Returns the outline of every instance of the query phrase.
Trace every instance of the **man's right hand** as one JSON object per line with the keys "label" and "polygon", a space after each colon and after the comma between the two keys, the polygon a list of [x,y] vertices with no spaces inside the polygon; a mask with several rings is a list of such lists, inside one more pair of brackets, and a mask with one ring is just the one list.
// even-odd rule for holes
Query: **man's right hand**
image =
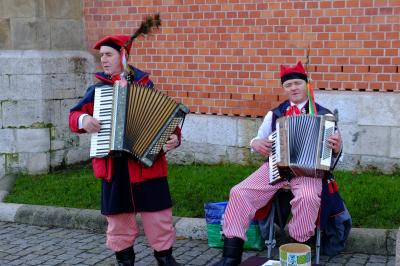
{"label": "man's right hand", "polygon": [[86,115],[83,119],[82,123],[83,127],[84,130],[89,133],[94,133],[100,131],[101,127],[101,126],[100,122],[96,119],[89,115]]}
{"label": "man's right hand", "polygon": [[267,139],[256,139],[254,140],[253,140],[251,145],[253,149],[254,150],[258,153],[266,157],[271,155],[272,143],[273,142]]}

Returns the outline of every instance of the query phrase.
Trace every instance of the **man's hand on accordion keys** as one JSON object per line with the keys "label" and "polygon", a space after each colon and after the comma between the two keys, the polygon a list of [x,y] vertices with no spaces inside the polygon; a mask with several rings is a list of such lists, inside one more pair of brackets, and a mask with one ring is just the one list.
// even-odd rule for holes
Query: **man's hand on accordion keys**
{"label": "man's hand on accordion keys", "polygon": [[342,145],[342,141],[341,137],[339,133],[336,133],[332,135],[328,138],[329,145],[331,149],[332,149],[335,154],[337,154],[341,151]]}
{"label": "man's hand on accordion keys", "polygon": [[86,115],[83,119],[82,123],[83,125],[83,129],[88,133],[94,133],[100,131],[101,127],[101,126],[100,122],[96,119],[89,115]]}
{"label": "man's hand on accordion keys", "polygon": [[267,139],[254,139],[251,144],[253,150],[254,150],[258,153],[266,157],[271,155],[272,147],[272,141],[271,141]]}
{"label": "man's hand on accordion keys", "polygon": [[166,142],[164,150],[165,150],[165,152],[172,150],[179,146],[179,140],[177,135],[176,134],[172,134],[169,138],[170,139]]}

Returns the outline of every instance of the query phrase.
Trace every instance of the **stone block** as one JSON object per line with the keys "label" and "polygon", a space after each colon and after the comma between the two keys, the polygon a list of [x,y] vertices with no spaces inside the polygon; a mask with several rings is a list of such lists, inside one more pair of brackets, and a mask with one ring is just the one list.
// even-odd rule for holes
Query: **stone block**
{"label": "stone block", "polygon": [[27,129],[16,129],[17,145],[17,152],[41,153],[50,151],[50,132],[49,128],[29,128]]}
{"label": "stone block", "polygon": [[83,10],[82,1],[80,0],[71,0],[67,1],[57,0],[45,0],[45,8],[47,16],[51,18],[57,18],[74,19],[78,20],[82,19],[83,15]]}
{"label": "stone block", "polygon": [[342,139],[343,145],[343,152],[349,154],[360,154],[361,150],[360,149],[361,142],[360,140],[362,135],[366,133],[366,131],[364,128],[362,129],[355,124],[342,124],[338,126],[340,127],[339,128]]}
{"label": "stone block", "polygon": [[227,156],[226,161],[239,164],[245,164],[249,163],[250,159],[250,152],[251,152],[249,148],[231,147],[227,147]]}
{"label": "stone block", "polygon": [[51,49],[60,50],[85,50],[86,48],[83,29],[83,24],[81,20],[72,20],[60,19],[62,20],[56,19],[51,21]]}
{"label": "stone block", "polygon": [[12,48],[11,39],[11,32],[10,19],[8,18],[3,18],[1,19],[0,20],[0,49],[10,49]]}
{"label": "stone block", "polygon": [[207,141],[207,119],[208,117],[204,115],[188,114],[185,119],[185,121],[182,130],[182,136],[184,141],[199,143],[206,143]]}
{"label": "stone block", "polygon": [[[9,90],[10,86],[10,82],[9,75],[6,75],[0,74],[0,90],[1,94],[2,94],[8,90]],[[0,96],[1,97],[0,100],[7,99],[3,96]],[[0,62],[1,64],[1,60],[0,58]]]}
{"label": "stone block", "polygon": [[4,203],[0,202],[0,207],[2,211],[0,214],[0,220],[6,222],[15,222],[15,218],[17,211],[24,205],[20,204],[8,203]]}
{"label": "stone block", "polygon": [[20,171],[19,158],[19,154],[17,153],[9,153],[5,154],[6,172],[6,174],[12,174],[19,173]]}
{"label": "stone block", "polygon": [[400,127],[396,127],[398,128],[391,128],[390,133],[390,140],[388,140],[390,143],[390,148],[389,157],[394,158],[400,158]]}
{"label": "stone block", "polygon": [[359,125],[385,126],[391,126],[400,127],[400,118],[398,114],[400,103],[400,93],[372,93],[366,93],[359,96],[362,101],[360,102]]}
{"label": "stone block", "polygon": [[169,163],[184,164],[191,164],[195,162],[195,153],[193,149],[191,148],[191,144],[187,142],[183,142],[178,148],[167,153],[167,159]]}
{"label": "stone block", "polygon": [[5,168],[6,170],[5,160],[5,156],[4,154],[0,154],[0,178],[4,176],[5,176],[6,173]]}
{"label": "stone block", "polygon": [[51,35],[51,30],[50,28],[51,24],[46,19],[42,18],[14,18],[11,20],[12,38],[13,48],[16,49],[26,50],[27,49],[50,49],[52,42],[50,37]]}
{"label": "stone block", "polygon": [[3,120],[2,109],[2,105],[0,101],[0,129],[3,128]]}
{"label": "stone block", "polygon": [[381,126],[377,127],[378,126],[359,126],[359,130],[360,134],[359,136],[360,142],[360,149],[359,154],[366,155],[381,156],[388,157],[389,155],[390,144],[388,140],[390,139],[390,127]]}
{"label": "stone block", "polygon": [[[347,241],[345,250],[347,250],[355,253],[374,254],[387,254],[386,245],[386,238],[387,230],[383,229],[371,229],[365,230],[358,228],[352,228],[349,237]],[[366,242],[369,245],[365,245]]]}
{"label": "stone block", "polygon": [[50,167],[50,156],[49,152],[30,152],[26,153],[20,153],[19,156],[19,172],[22,172],[28,174],[39,174],[46,173],[49,171]]}
{"label": "stone block", "polygon": [[61,140],[52,140],[51,143],[51,148],[50,146],[51,151],[60,150],[65,148],[65,141]]}
{"label": "stone block", "polygon": [[75,74],[67,73],[65,74],[56,74],[48,75],[49,78],[47,80],[52,84],[48,87],[46,87],[50,90],[47,94],[46,98],[49,99],[55,99],[76,98],[77,96],[76,89]]}
{"label": "stone block", "polygon": [[396,256],[396,241],[398,230],[394,229],[390,229],[392,230],[388,230],[387,241],[387,249],[388,255],[394,256],[395,254]]}
{"label": "stone block", "polygon": [[246,118],[239,118],[237,122],[237,145],[240,147],[249,147],[251,139],[255,137],[257,133],[259,126],[257,126],[257,120],[261,120],[260,119]]}
{"label": "stone block", "polygon": [[[68,59],[67,57],[68,63],[68,69],[67,73],[82,74],[88,73],[89,75],[84,79],[88,78],[93,81],[93,72],[95,67],[94,63],[94,59],[93,55],[87,52],[77,51],[72,51],[74,52],[69,52]],[[67,53],[67,51],[64,52]]]}
{"label": "stone block", "polygon": [[90,144],[91,136],[90,134],[78,134],[79,142],[79,146],[86,149],[86,148],[90,148]]}
{"label": "stone block", "polygon": [[0,129],[0,153],[12,153],[16,152],[16,148],[17,144],[16,135],[15,129]]}
{"label": "stone block", "polygon": [[350,92],[328,91],[316,91],[315,94],[316,101],[323,106],[334,112],[335,109],[338,109],[339,121],[345,123],[357,123],[359,116],[359,106],[361,102],[359,95],[359,92]]}
{"label": "stone block", "polygon": [[69,115],[70,109],[74,107],[78,102],[78,99],[65,99],[67,100],[62,100],[60,103],[60,120],[58,124],[61,125],[68,127],[69,123]]}
{"label": "stone block", "polygon": [[49,123],[50,119],[49,114],[47,110],[47,104],[42,101],[35,101],[23,100],[21,101],[7,101],[2,103],[3,125],[5,127],[42,127],[46,126],[45,124]]}
{"label": "stone block", "polygon": [[35,0],[36,9],[36,13],[35,17],[37,17],[41,18],[46,17],[45,9],[44,0]]}
{"label": "stone block", "polygon": [[46,87],[51,86],[43,79],[43,75],[10,75],[10,91],[6,92],[5,95],[8,99],[13,100],[43,100],[43,92]]}
{"label": "stone block", "polygon": [[50,167],[53,168],[60,166],[64,164],[66,151],[63,149],[61,150],[52,150],[50,153]]}
{"label": "stone block", "polygon": [[2,7],[4,11],[3,16],[12,17],[26,17],[24,18],[30,17],[34,17],[36,14],[35,10],[36,8],[36,2],[38,1],[26,0],[3,0],[2,3]]}
{"label": "stone block", "polygon": [[360,167],[361,159],[361,155],[357,155],[344,153],[339,160],[339,161],[335,169],[348,170],[353,170]]}
{"label": "stone block", "polygon": [[47,77],[52,78],[52,79],[56,77],[54,74],[61,74],[65,75],[68,71],[68,62],[66,58],[64,58],[60,57],[64,54],[61,50],[58,55],[54,55],[53,53],[49,52],[45,54],[43,54],[43,57],[40,63],[41,63],[41,69],[43,74],[48,74],[51,75]]}
{"label": "stone block", "polygon": [[23,75],[36,74],[42,74],[41,61],[41,55],[45,55],[45,52],[40,51],[8,50],[0,50],[0,73],[8,75],[12,75],[14,74],[18,75],[25,74]]}
{"label": "stone block", "polygon": [[387,157],[379,156],[375,156],[361,155],[360,165],[362,169],[371,169],[369,168],[377,169],[383,172],[383,173],[390,174],[400,169],[400,161],[397,159],[392,159]]}
{"label": "stone block", "polygon": [[61,115],[61,100],[51,100],[53,101],[48,101],[47,107],[48,105],[49,119],[50,123],[56,127],[66,124],[61,120],[65,118],[62,118]]}
{"label": "stone block", "polygon": [[400,227],[397,233],[396,244],[396,264],[394,265],[400,265]]}
{"label": "stone block", "polygon": [[[75,87],[76,91],[76,97],[82,97],[85,93],[87,89],[90,85],[94,83],[93,74],[80,74],[76,75],[76,83]],[[186,124],[186,119],[185,122]]]}
{"label": "stone block", "polygon": [[203,143],[200,148],[198,143],[194,148],[195,159],[195,163],[196,162],[208,164],[216,164],[220,163],[227,162],[227,147],[222,145]]}
{"label": "stone block", "polygon": [[207,116],[207,143],[211,144],[215,144],[223,146],[232,146],[236,145],[237,122],[237,118],[228,117],[222,116]]}
{"label": "stone block", "polygon": [[85,161],[89,160],[90,158],[89,154],[90,154],[89,148],[82,148],[78,147],[80,148],[73,148],[67,151],[66,158],[65,160],[67,165]]}
{"label": "stone block", "polygon": [[179,219],[175,225],[176,231],[176,235],[179,237],[183,237],[193,239],[198,239],[202,240],[207,239],[207,227],[205,219],[193,218],[187,218],[183,219]]}

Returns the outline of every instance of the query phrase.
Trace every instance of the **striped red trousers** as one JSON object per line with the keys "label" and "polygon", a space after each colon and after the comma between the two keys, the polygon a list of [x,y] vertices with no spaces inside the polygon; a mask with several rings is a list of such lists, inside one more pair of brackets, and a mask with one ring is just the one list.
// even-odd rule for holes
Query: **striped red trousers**
{"label": "striped red trousers", "polygon": [[279,182],[273,185],[269,185],[269,180],[268,163],[264,163],[261,167],[240,183],[233,187],[230,192],[229,202],[224,215],[223,228],[224,235],[229,238],[236,237],[246,240],[246,232],[257,210],[266,205],[273,197],[276,192],[282,187],[289,186],[294,196],[290,203],[292,207],[292,218],[288,225],[290,236],[300,242],[304,242],[313,236],[316,227],[315,223],[317,219],[321,201],[322,179],[307,177],[294,177],[290,182],[286,181]]}

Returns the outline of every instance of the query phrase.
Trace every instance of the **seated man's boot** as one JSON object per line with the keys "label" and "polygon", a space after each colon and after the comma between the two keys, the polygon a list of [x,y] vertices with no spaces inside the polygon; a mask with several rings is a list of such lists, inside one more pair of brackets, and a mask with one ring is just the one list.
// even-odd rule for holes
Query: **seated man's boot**
{"label": "seated man's boot", "polygon": [[232,238],[225,238],[224,241],[223,253],[223,257],[220,261],[213,265],[214,266],[238,266],[241,262],[244,244],[244,240],[240,238],[236,237]]}
{"label": "seated man's boot", "polygon": [[172,246],[170,249],[161,251],[154,251],[154,255],[157,261],[158,265],[159,266],[181,266],[181,264],[177,263],[172,255]]}
{"label": "seated man's boot", "polygon": [[132,246],[125,249],[115,253],[118,265],[119,266],[134,266],[135,258],[134,249],[133,251],[133,246]]}

